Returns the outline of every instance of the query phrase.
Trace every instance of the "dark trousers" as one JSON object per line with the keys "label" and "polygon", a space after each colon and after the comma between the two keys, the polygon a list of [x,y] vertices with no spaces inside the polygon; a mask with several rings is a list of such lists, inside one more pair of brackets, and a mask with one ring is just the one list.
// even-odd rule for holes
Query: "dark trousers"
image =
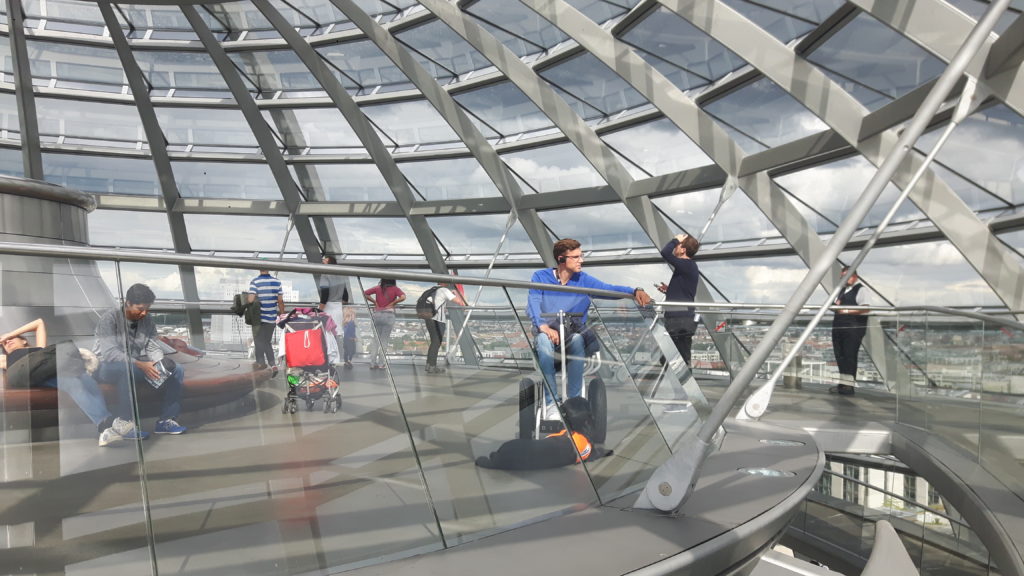
{"label": "dark trousers", "polygon": [[694,335],[696,331],[697,323],[694,316],[666,316],[665,321],[666,329],[671,339],[687,365],[692,367],[691,359],[692,341]]}
{"label": "dark trousers", "polygon": [[276,324],[272,323],[260,322],[259,330],[254,332],[255,362],[272,366],[276,364],[273,351],[272,340],[275,330]]}
{"label": "dark trousers", "polygon": [[832,332],[832,343],[839,373],[855,377],[857,372],[859,349],[866,332],[866,326],[858,324],[853,324],[839,321],[833,323]]}
{"label": "dark trousers", "polygon": [[344,362],[351,362],[354,356],[356,348],[356,338],[344,338]]}
{"label": "dark trousers", "polygon": [[438,353],[446,330],[446,324],[432,319],[426,319],[425,322],[430,339],[430,342],[427,353],[427,366],[436,366]]}

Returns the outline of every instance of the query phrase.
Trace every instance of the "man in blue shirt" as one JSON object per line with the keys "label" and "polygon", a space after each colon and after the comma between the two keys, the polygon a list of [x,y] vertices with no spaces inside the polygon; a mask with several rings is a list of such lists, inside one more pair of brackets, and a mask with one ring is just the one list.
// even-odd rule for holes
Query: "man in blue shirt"
{"label": "man in blue shirt", "polygon": [[284,314],[283,292],[281,282],[269,274],[269,270],[261,270],[259,275],[252,280],[249,287],[248,302],[252,303],[258,300],[261,312],[259,329],[254,331],[254,340],[256,368],[261,370],[270,366],[273,370],[273,376],[277,375],[278,370],[273,352],[272,341],[278,314]]}
{"label": "man in blue shirt", "polygon": [[[550,390],[558,390],[555,380],[555,351],[558,346],[565,345],[568,397],[576,397],[582,394],[585,347],[583,334],[575,330],[570,330],[570,326],[582,327],[586,322],[591,300],[589,295],[567,292],[530,289],[528,297],[527,313],[532,322],[535,335],[535,344],[541,371],[547,383],[545,394],[545,419],[557,419],[557,404],[550,394]],[[553,255],[558,267],[538,270],[532,275],[531,282],[615,291],[633,295],[637,306],[646,306],[651,298],[640,288],[608,284],[582,271],[583,259],[580,241],[572,239],[561,239],[553,245]],[[566,344],[559,341],[558,319],[552,316],[560,311],[569,314],[582,314],[581,318],[567,320],[565,332]]]}

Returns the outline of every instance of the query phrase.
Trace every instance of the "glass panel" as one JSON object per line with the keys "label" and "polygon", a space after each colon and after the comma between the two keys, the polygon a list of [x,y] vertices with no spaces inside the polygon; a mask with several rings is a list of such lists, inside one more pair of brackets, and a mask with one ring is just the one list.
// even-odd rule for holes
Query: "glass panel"
{"label": "glass panel", "polygon": [[146,142],[136,107],[131,105],[123,105],[77,100],[69,100],[37,97],[35,98],[41,142],[49,143],[57,142],[70,145],[79,144],[88,144],[120,148],[136,148],[139,143]]}
{"label": "glass panel", "polygon": [[332,218],[331,221],[335,228],[341,232],[340,239],[343,254],[367,254],[393,256],[407,255],[422,256],[423,251],[407,220],[403,218],[382,218],[346,217],[344,218]]}
{"label": "glass panel", "polygon": [[264,118],[282,138],[291,154],[365,154],[365,149],[353,130],[337,108],[298,108],[292,109],[275,108],[261,111]]}
{"label": "glass panel", "polygon": [[281,200],[282,196],[269,166],[265,164],[195,162],[172,162],[172,166],[178,185],[179,192],[182,197]]}
{"label": "glass panel", "polygon": [[118,194],[152,196],[161,195],[155,167],[151,159],[145,158],[115,157],[44,153],[43,160],[44,179],[49,182],[96,194]]}
{"label": "glass panel", "polygon": [[16,143],[20,142],[20,128],[17,105],[14,94],[6,93],[0,93],[0,140],[10,143]]}
{"label": "glass panel", "polygon": [[361,108],[368,119],[372,122],[400,147],[410,147],[426,145],[444,144],[443,148],[466,148],[464,144],[431,104],[424,100],[368,106]]}
{"label": "glass panel", "polygon": [[769,79],[762,77],[756,81],[706,104],[704,108],[711,115],[768,147],[773,147],[826,130],[829,127],[820,120],[792,97]]}
{"label": "glass panel", "polygon": [[184,150],[189,146],[191,151],[221,151],[237,153],[250,153],[259,151],[255,137],[241,112],[236,109],[223,108],[219,109],[184,108],[156,107],[156,114],[168,144],[168,148],[172,151]]}
{"label": "glass panel", "polygon": [[[157,6],[126,4],[117,4],[116,14],[122,24],[122,28],[127,38],[132,39],[149,38],[155,40],[198,40],[198,37],[179,8],[175,6]],[[218,39],[223,39],[225,35],[223,26],[210,19],[205,11],[200,8],[199,13],[208,17],[204,20]]]}
{"label": "glass panel", "polygon": [[500,196],[499,191],[475,158],[458,158],[421,162],[405,162],[398,165],[409,181],[426,200],[449,200]]}
{"label": "glass panel", "polygon": [[[794,196],[837,225],[842,222],[851,207],[863,192],[877,169],[861,156],[852,157],[798,172],[776,177],[776,182]],[[900,194],[899,188],[889,183],[862,222],[861,226],[877,226]],[[901,204],[892,222],[897,223],[926,219],[910,201]]]}
{"label": "glass panel", "polygon": [[[620,77],[591,54],[582,54],[539,72],[544,79],[594,108],[606,116],[610,116],[619,112],[648,105],[647,100]],[[584,117],[592,116],[591,112],[583,113],[578,112]]]}
{"label": "glass panel", "polygon": [[663,118],[613,132],[602,134],[602,140],[607,144],[644,170],[647,176],[661,175],[712,164],[709,157],[691,140],[669,120]]}
{"label": "glass panel", "polygon": [[320,84],[294,51],[286,50],[275,50],[273,51],[233,52],[228,55],[242,74],[254,88],[253,93],[264,99],[274,98],[277,92],[284,92],[283,96],[304,95],[323,96],[324,92]]}
{"label": "glass panel", "polygon": [[738,189],[732,195],[721,207],[706,231],[701,235],[721,198],[720,189],[699,191],[655,199],[654,204],[687,233],[698,236],[703,244],[744,241],[748,243],[760,243],[766,239],[780,238],[778,231],[742,190]]}
{"label": "glass panel", "polygon": [[723,2],[771,34],[781,42],[786,43],[814,29],[815,23],[807,20],[795,17],[782,11],[766,7],[760,3],[756,3],[745,0],[723,0]]}
{"label": "glass panel", "polygon": [[613,1],[597,0],[569,0],[566,2],[595,22],[600,24],[622,15],[638,4],[638,0]]}
{"label": "glass panel", "polygon": [[[427,219],[431,228],[445,250],[451,255],[472,254],[485,254],[489,256],[496,250],[508,223],[508,216],[500,214],[481,215],[432,217]],[[502,246],[501,253],[526,253],[535,254],[536,250],[520,224],[516,221]]]}
{"label": "glass panel", "polygon": [[153,96],[170,95],[181,98],[232,98],[226,82],[208,54],[204,52],[178,52],[133,50],[134,57],[151,88]]}
{"label": "glass panel", "polygon": [[463,74],[474,71],[486,72],[492,69],[491,63],[476,50],[441,21],[436,20],[395,33],[396,39],[410,48],[420,64],[425,66],[440,83],[444,84]]}
{"label": "glass panel", "polygon": [[[896,306],[909,306],[924,303],[935,306],[954,307],[958,306],[975,307],[1000,306],[999,300],[953,245],[945,241],[899,246],[875,246],[860,267],[861,275],[874,290],[887,298]],[[852,261],[854,254],[850,253],[843,256],[846,261]]]}
{"label": "glass panel", "polygon": [[[978,186],[1014,205],[1020,205],[1024,200],[1024,119],[1004,105],[1000,104],[976,112],[962,122],[954,131],[937,156],[937,160]],[[931,151],[945,126],[923,135],[917,145],[920,151]],[[981,209],[980,205],[971,203],[972,209]]]}
{"label": "glass panel", "polygon": [[102,16],[97,6],[72,0],[26,0],[23,5],[25,19],[24,28],[84,34],[99,36],[104,34],[104,25]]}
{"label": "glass panel", "polygon": [[501,82],[465,92],[456,93],[453,98],[472,115],[486,135],[495,132],[507,137],[518,134],[553,129],[553,124],[549,118],[541,112],[525,94],[510,82]]}
{"label": "glass panel", "polygon": [[[741,59],[688,22],[663,7],[659,7],[623,35],[622,40],[641,51],[641,55],[650,62],[654,59],[663,59],[703,80],[692,85],[713,81],[746,64]],[[692,87],[677,82],[677,86],[684,90]]]}
{"label": "glass panel", "polygon": [[[248,253],[265,252],[276,254],[280,251],[287,235],[286,252],[303,253],[298,234],[293,230],[289,230],[287,218],[282,217],[266,216],[195,214],[185,214],[184,218],[192,249],[199,251],[232,251]],[[243,229],[245,234],[239,234]]]}
{"label": "glass panel", "polygon": [[[865,13],[861,13],[807,56],[808,60],[847,80],[884,96],[889,100],[897,98],[941,74],[944,64],[907,39]],[[865,98],[858,92],[851,92],[861,103],[872,109],[879,107],[883,102]]]}
{"label": "glass panel", "polygon": [[[76,565],[100,564],[112,550],[122,554],[122,568],[131,559],[149,557],[144,550],[128,550],[123,529],[130,526],[139,536],[135,546],[145,547],[146,513],[139,482],[122,484],[103,479],[119,471],[140,469],[137,450],[97,447],[101,431],[109,428],[113,413],[129,407],[118,403],[118,389],[108,382],[99,382],[91,375],[59,361],[56,376],[45,380],[20,379],[18,372],[8,372],[0,412],[4,432],[0,436],[0,478],[6,491],[4,518],[5,547],[26,555],[18,564],[32,573],[76,571]],[[84,349],[92,347],[97,309],[101,311],[114,304],[95,263],[90,261],[3,255],[2,276],[4,289],[0,294],[0,331],[12,331],[41,318],[47,333],[46,345],[67,340]],[[31,348],[43,344],[32,326],[22,334]],[[96,545],[83,555],[70,553],[84,539]],[[134,573],[151,574],[148,564],[131,568]],[[71,481],[73,492],[65,487]]]}
{"label": "glass panel", "polygon": [[21,151],[18,149],[4,148],[0,148],[0,174],[20,177],[24,177],[24,168]]}
{"label": "glass panel", "polygon": [[[807,266],[796,256],[776,257],[722,261],[702,260],[700,264],[701,273],[729,302],[778,304],[787,302],[807,273]],[[821,304],[827,295],[819,286],[808,301],[813,304]]]}
{"label": "glass panel", "polygon": [[204,20],[211,18],[222,23],[231,33],[229,39],[234,40],[251,40],[275,38],[279,36],[267,19],[262,15],[256,7],[247,2],[226,2],[222,3],[203,4],[203,8],[210,14]]}
{"label": "glass panel", "polygon": [[286,3],[281,0],[272,0],[271,3],[275,9],[288,16],[296,27],[301,26],[307,30],[312,23],[318,26],[314,33],[338,32],[353,27],[346,16],[331,2],[327,0],[290,0]]}
{"label": "glass panel", "polygon": [[822,22],[844,4],[843,0],[756,0],[759,5],[792,15],[798,18],[805,19],[817,24]]}
{"label": "glass panel", "polygon": [[96,210],[88,215],[89,235],[89,245],[115,247],[140,248],[174,249],[166,213],[107,210]]}
{"label": "glass panel", "polygon": [[302,192],[308,201],[363,201],[386,202],[396,200],[394,195],[376,164],[303,164],[289,165],[294,178],[299,182]]}
{"label": "glass panel", "polygon": [[414,89],[413,85],[403,72],[378,48],[371,41],[366,40],[358,42],[351,42],[326,46],[317,48],[317,52],[336,69],[335,75],[345,79],[346,88],[352,91],[352,82],[357,88],[356,95],[392,92],[401,90]]}
{"label": "glass panel", "polygon": [[607,204],[542,212],[538,215],[558,238],[574,238],[581,242],[585,251],[650,246],[651,242],[635,219],[623,204]]}
{"label": "glass panel", "polygon": [[604,185],[605,183],[597,172],[572,144],[560,144],[502,155],[503,159],[516,174],[525,180],[534,191],[539,192],[555,191]]}
{"label": "glass panel", "polygon": [[500,0],[482,0],[467,7],[465,11],[479,20],[481,25],[495,36],[520,57],[548,49],[567,39],[567,36],[543,18],[519,2],[507,2]]}
{"label": "glass panel", "polygon": [[122,87],[127,85],[120,62],[114,49],[89,46],[60,44],[53,41],[44,41],[26,40],[31,72],[35,85],[82,90],[121,93]]}

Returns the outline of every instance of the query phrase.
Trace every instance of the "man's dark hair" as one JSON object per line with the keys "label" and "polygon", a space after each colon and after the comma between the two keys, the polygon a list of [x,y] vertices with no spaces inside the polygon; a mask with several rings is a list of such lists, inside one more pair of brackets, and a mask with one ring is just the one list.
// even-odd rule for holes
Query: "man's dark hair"
{"label": "man's dark hair", "polygon": [[140,283],[136,283],[129,287],[125,295],[126,304],[138,304],[151,305],[156,299],[155,295],[149,287]]}
{"label": "man's dark hair", "polygon": [[699,250],[700,246],[699,240],[695,237],[687,235],[680,243],[686,250],[686,254],[691,258],[695,256]]}
{"label": "man's dark hair", "polygon": [[557,241],[553,246],[553,255],[556,261],[562,256],[571,251],[581,247],[581,243],[575,239],[565,238]]}

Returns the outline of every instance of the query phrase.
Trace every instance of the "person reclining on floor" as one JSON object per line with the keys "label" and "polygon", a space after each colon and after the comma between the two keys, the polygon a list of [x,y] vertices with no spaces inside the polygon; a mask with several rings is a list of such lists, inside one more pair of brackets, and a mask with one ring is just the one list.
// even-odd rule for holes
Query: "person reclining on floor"
{"label": "person reclining on floor", "polygon": [[[97,383],[87,371],[78,349],[71,342],[63,342],[49,346],[45,322],[41,317],[12,331],[0,335],[0,343],[6,355],[0,357],[0,369],[5,370],[6,388],[54,388],[66,392],[96,426],[99,434],[98,445],[105,446],[123,440],[122,432],[130,431],[130,423],[115,419],[108,409]],[[35,333],[35,346],[31,346],[25,335]]]}
{"label": "person reclining on floor", "polygon": [[482,456],[476,459],[476,465],[483,468],[517,470],[540,469],[559,467],[588,460],[594,460],[612,453],[602,447],[593,445],[590,440],[593,435],[594,422],[589,402],[581,397],[568,399],[561,407],[565,417],[566,429],[541,439],[518,438],[506,442],[488,456]]}
{"label": "person reclining on floor", "polygon": [[[527,312],[532,322],[539,365],[546,382],[545,393],[545,419],[557,419],[557,403],[549,391],[558,390],[555,380],[555,351],[563,344],[559,340],[558,320],[550,316],[561,312],[581,316],[566,322],[565,333],[567,341],[565,345],[568,383],[567,396],[571,398],[582,395],[585,344],[582,329],[586,322],[591,300],[591,296],[576,293],[531,289],[528,296]],[[547,268],[535,271],[530,282],[606,290],[631,294],[638,306],[646,306],[651,300],[643,289],[605,283],[582,271],[583,259],[580,241],[568,238],[557,241],[553,246],[553,255],[557,265],[555,269]]]}

